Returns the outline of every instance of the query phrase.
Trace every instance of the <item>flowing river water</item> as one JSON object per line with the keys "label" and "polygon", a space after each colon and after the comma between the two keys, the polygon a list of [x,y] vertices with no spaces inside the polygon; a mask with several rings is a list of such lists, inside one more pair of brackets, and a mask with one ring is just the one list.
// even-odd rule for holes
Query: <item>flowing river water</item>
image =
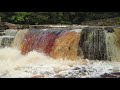
{"label": "flowing river water", "polygon": [[120,28],[106,27],[82,27],[81,25],[81,28],[62,28],[58,27],[54,28],[34,29],[33,28],[29,29],[9,29],[5,30],[2,32],[0,32],[0,78],[95,78],[116,77],[120,77],[119,71],[120,73]]}

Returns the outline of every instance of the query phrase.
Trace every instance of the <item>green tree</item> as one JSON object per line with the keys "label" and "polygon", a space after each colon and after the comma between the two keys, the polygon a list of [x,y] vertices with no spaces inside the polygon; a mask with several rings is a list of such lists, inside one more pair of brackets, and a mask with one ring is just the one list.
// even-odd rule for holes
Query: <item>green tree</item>
{"label": "green tree", "polygon": [[24,23],[29,22],[29,18],[27,17],[32,13],[28,12],[15,12],[15,16],[14,14],[10,19],[12,22],[17,23]]}

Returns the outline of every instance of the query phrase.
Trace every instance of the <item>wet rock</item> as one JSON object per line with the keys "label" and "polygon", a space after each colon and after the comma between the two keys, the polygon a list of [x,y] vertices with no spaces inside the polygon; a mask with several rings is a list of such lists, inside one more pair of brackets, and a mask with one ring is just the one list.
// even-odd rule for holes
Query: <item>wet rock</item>
{"label": "wet rock", "polygon": [[120,72],[116,72],[114,73],[106,73],[100,76],[103,78],[120,78]]}
{"label": "wet rock", "polygon": [[79,67],[75,67],[75,68],[72,69],[74,70],[79,70],[80,68]]}
{"label": "wet rock", "polygon": [[62,75],[58,74],[53,77],[55,78],[66,78]]}
{"label": "wet rock", "polygon": [[3,25],[9,29],[17,29],[17,26],[14,24],[6,22],[3,22]]}
{"label": "wet rock", "polygon": [[0,33],[3,29],[4,30],[9,28],[5,25],[3,24],[5,23],[0,22]]}
{"label": "wet rock", "polygon": [[114,31],[115,30],[111,27],[106,27],[103,29],[107,30],[108,33],[113,33]]}

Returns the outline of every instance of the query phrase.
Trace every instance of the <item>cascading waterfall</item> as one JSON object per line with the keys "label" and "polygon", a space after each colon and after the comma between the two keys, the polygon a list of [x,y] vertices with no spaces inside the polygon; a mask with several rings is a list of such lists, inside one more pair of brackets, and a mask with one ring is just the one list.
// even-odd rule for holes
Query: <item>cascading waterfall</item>
{"label": "cascading waterfall", "polygon": [[[93,26],[87,27],[75,27],[75,25],[73,29],[73,27],[66,27],[62,28],[58,27],[52,28],[54,27],[48,28],[48,27],[44,29],[18,29],[14,30],[10,29],[1,31],[0,34],[0,77],[32,77],[38,74],[39,74],[41,78],[43,74],[44,77],[96,77],[101,75],[105,73],[109,73],[114,71],[115,70],[120,71],[120,68],[118,64],[120,60],[120,28],[116,27],[107,27],[101,26],[97,27]],[[113,65],[113,64],[109,65],[111,64],[109,63],[114,61],[117,61],[117,64]],[[79,64],[75,61],[80,61],[83,62]],[[13,74],[17,75],[19,76],[13,76],[15,75]]]}
{"label": "cascading waterfall", "polygon": [[82,29],[58,28],[36,29],[35,29],[11,30],[6,30],[4,31],[5,35],[1,36],[0,39],[0,43],[1,47],[10,46],[16,48],[20,50],[22,54],[26,54],[31,51],[34,51],[43,52],[47,55],[51,57],[57,59],[61,59],[59,58],[65,59],[76,60],[83,57],[84,59],[95,60],[114,60],[119,59],[119,54],[118,52],[120,51],[119,46],[119,35],[116,33],[119,33],[119,29],[115,30],[111,27],[86,27]]}
{"label": "cascading waterfall", "polygon": [[65,32],[60,34],[56,40],[55,39],[54,46],[52,48],[51,55],[52,57],[57,58],[61,58],[66,59],[64,58],[68,59],[75,60],[79,58],[78,55],[78,47],[79,49],[78,45],[80,38],[80,32],[70,31],[69,32],[67,31]]}
{"label": "cascading waterfall", "polygon": [[4,31],[6,37],[7,36],[15,36],[18,30],[16,29],[17,30],[13,29],[9,29]]}
{"label": "cascading waterfall", "polygon": [[83,52],[84,58],[86,58],[92,60],[107,60],[107,54],[106,50],[105,35],[104,30],[101,28],[91,28],[87,27],[89,28],[85,28],[82,30],[81,37],[80,44],[79,44]]}
{"label": "cascading waterfall", "polygon": [[1,33],[0,40],[0,47],[7,47],[11,46],[12,41],[13,41],[16,34],[18,30],[10,29],[6,30],[2,31],[4,32],[0,32]]}
{"label": "cascading waterfall", "polygon": [[1,48],[6,47],[12,46],[11,45],[11,44],[14,38],[14,36],[1,36],[0,39],[0,47],[3,47]]}
{"label": "cascading waterfall", "polygon": [[16,48],[20,50],[21,49],[21,45],[22,45],[24,38],[25,40],[25,35],[28,33],[29,29],[22,29],[24,30],[19,30],[15,36],[13,42],[12,44],[11,42],[11,46],[14,48]]}
{"label": "cascading waterfall", "polygon": [[[107,31],[105,37],[106,35],[106,45],[108,46],[106,46],[108,54],[106,55],[110,58],[107,59],[111,60],[115,61],[115,60],[119,61],[120,59],[120,49],[119,42],[120,38],[119,37],[119,33],[117,32],[120,32],[120,29],[116,30],[117,29],[111,29],[113,28],[110,29]],[[108,31],[110,30],[113,32]]]}

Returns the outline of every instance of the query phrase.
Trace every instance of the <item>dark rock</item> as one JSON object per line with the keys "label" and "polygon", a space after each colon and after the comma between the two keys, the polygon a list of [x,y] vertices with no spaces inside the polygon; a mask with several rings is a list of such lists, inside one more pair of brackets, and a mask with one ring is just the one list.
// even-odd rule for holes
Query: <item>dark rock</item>
{"label": "dark rock", "polygon": [[65,77],[59,74],[58,74],[53,77],[55,78],[65,78]]}
{"label": "dark rock", "polygon": [[106,27],[103,29],[107,30],[108,33],[113,33],[114,31],[115,30],[111,27]]}
{"label": "dark rock", "polygon": [[116,72],[114,73],[106,73],[100,76],[103,78],[120,78],[120,72]]}

